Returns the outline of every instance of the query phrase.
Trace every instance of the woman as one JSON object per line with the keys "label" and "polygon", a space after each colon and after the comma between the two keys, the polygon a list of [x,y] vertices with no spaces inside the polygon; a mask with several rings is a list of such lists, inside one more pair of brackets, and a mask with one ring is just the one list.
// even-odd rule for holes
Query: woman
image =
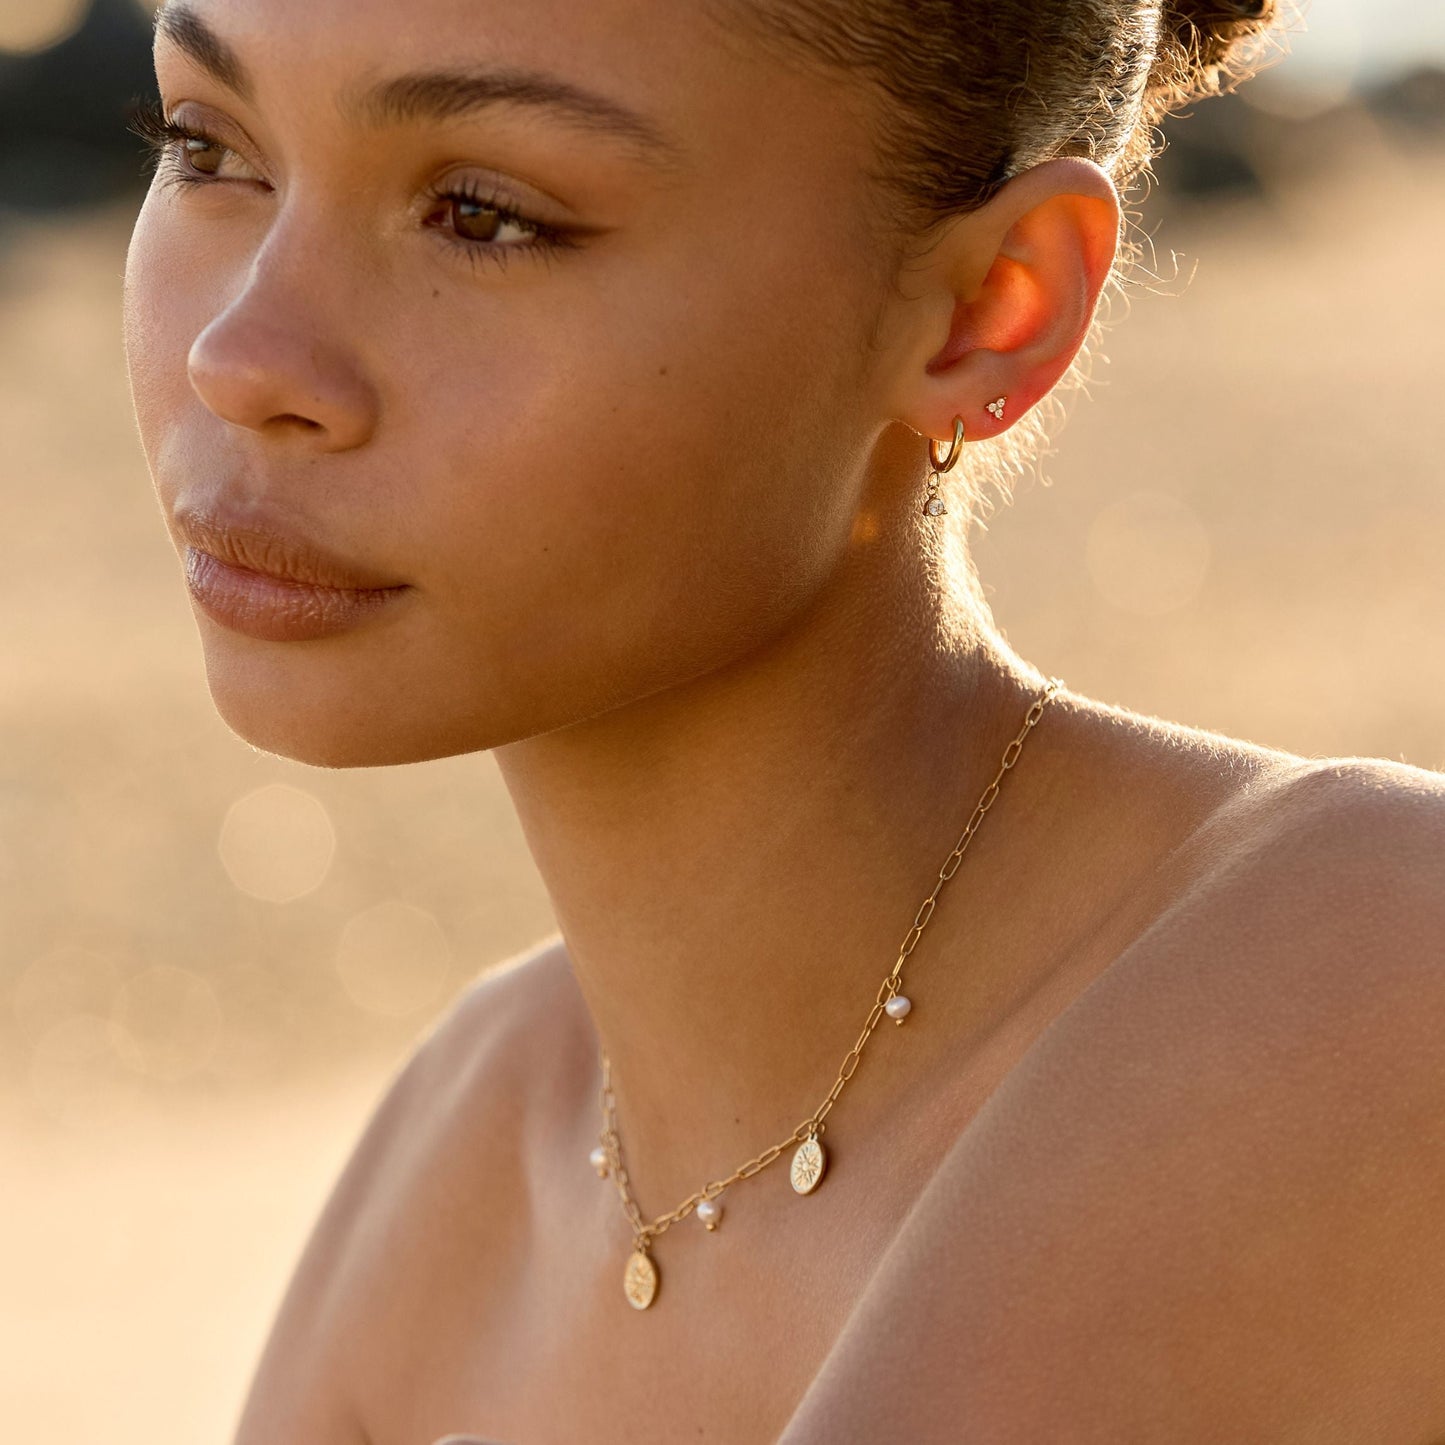
{"label": "woman", "polygon": [[1077,368],[1103,293],[1121,274],[1121,197],[1142,177],[1155,121],[1241,71],[1277,16],[1259,0],[957,0],[530,0],[347,1],[175,0],[158,17],[159,171],[128,257],[126,337],[142,440],[196,608],[215,705],[246,741],[322,767],[362,767],[494,749],[555,905],[562,938],[471,987],[398,1073],[335,1190],[294,1278],[240,1425],[240,1445],[420,1445],[449,1435],[509,1442],[1291,1442],[1416,1445],[1445,1429],[1440,1231],[1445,789],[1439,776],[1379,760],[1312,760],[1101,705],[1041,675],[1001,640],[967,563],[969,509],[1031,446],[1038,409]]}

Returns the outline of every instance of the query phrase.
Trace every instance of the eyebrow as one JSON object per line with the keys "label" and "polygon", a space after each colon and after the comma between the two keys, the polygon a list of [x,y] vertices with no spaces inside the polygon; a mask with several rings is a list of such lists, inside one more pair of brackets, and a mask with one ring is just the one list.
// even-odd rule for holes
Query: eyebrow
{"label": "eyebrow", "polygon": [[168,39],[217,80],[240,97],[249,101],[252,96],[252,85],[248,73],[231,46],[223,40],[197,15],[183,4],[171,3],[162,6],[155,14],[154,27],[157,34]]}
{"label": "eyebrow", "polygon": [[[338,104],[344,120],[375,127],[452,119],[500,105],[517,105],[550,113],[580,129],[621,139],[652,160],[675,158],[679,148],[647,118],[616,101],[544,73],[515,68],[470,68],[403,74],[376,83],[364,90],[344,92]],[[172,0],[156,13],[154,28],[221,84],[246,101],[252,100],[255,91],[249,72],[231,45],[185,4]]]}

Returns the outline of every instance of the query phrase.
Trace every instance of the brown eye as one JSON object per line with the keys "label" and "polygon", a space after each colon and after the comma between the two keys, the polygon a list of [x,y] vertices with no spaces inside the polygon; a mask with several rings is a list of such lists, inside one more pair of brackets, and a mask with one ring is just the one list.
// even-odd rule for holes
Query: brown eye
{"label": "brown eye", "polygon": [[186,160],[191,169],[204,175],[216,175],[219,171],[226,152],[225,148],[203,136],[193,135],[185,139]]}
{"label": "brown eye", "polygon": [[450,202],[451,219],[459,236],[465,240],[486,244],[524,244],[536,238],[539,228],[515,214],[484,202],[455,196]]}

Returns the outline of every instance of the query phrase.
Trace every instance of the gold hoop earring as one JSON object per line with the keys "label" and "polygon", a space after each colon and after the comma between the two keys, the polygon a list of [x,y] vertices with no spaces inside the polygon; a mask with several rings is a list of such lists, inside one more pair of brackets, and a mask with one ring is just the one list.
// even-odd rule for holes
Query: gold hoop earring
{"label": "gold hoop earring", "polygon": [[[922,510],[925,515],[933,519],[947,515],[947,508],[939,492],[940,484],[944,475],[952,471],[961,456],[966,439],[963,417],[956,417],[954,423],[954,434],[950,442],[945,444],[930,438],[929,443],[930,474]],[[946,453],[940,458],[939,449],[941,445],[948,447]]]}

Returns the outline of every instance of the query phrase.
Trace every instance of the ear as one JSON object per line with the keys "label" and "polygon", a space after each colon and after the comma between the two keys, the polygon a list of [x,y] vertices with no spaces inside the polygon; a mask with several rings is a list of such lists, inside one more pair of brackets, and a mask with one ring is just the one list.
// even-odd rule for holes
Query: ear
{"label": "ear", "polygon": [[[898,278],[899,299],[893,323],[891,416],[923,435],[945,441],[953,437],[955,417],[962,417],[969,440],[989,438],[1005,430],[1055,387],[1083,345],[1119,247],[1121,203],[1111,176],[1091,160],[1069,157],[1043,162],[1008,182],[983,208],[947,222],[936,242]],[[1005,397],[1002,418],[988,408]]]}

